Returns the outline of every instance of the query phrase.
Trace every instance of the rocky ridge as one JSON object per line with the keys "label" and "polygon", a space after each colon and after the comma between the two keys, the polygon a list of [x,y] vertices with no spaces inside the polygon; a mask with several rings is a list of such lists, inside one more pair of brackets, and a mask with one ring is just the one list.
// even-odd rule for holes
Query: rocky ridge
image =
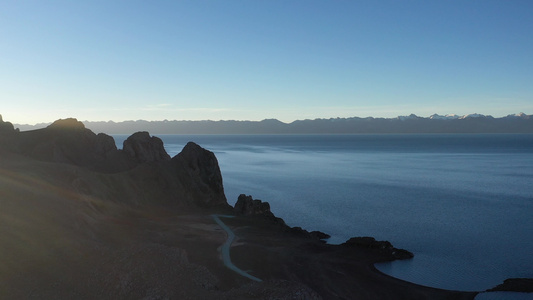
{"label": "rocky ridge", "polygon": [[[221,175],[217,160],[213,153],[204,149],[192,142],[186,145],[181,153],[171,159],[164,148],[162,140],[157,137],[150,136],[148,132],[137,132],[126,139],[122,150],[117,149],[113,137],[103,133],[95,134],[76,119],[70,118],[56,121],[46,128],[24,132],[17,131],[9,123],[0,121],[0,149],[20,154],[39,161],[77,166],[95,172],[103,174],[111,180],[121,177],[124,172],[133,178],[138,178],[133,186],[115,183],[110,189],[118,190],[117,197],[131,203],[146,203],[155,200],[159,197],[151,197],[143,191],[155,190],[165,199],[165,203],[173,202],[177,204],[192,204],[204,207],[216,205],[228,206],[224,193]],[[103,188],[95,186],[94,182],[81,178],[72,179],[72,184],[86,193],[101,197],[99,193]],[[135,189],[139,192],[132,193]]]}

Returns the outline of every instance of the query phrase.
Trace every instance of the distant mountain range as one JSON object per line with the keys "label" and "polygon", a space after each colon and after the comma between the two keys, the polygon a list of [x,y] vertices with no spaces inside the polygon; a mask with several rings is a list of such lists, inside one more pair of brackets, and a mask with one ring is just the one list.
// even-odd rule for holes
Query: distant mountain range
{"label": "distant mountain range", "polygon": [[[267,119],[260,121],[237,121],[233,120],[223,121],[167,121],[147,121],[143,120],[116,122],[111,121],[103,122],[84,121],[85,126],[95,132],[102,132],[110,134],[129,134],[139,131],[147,131],[153,134],[360,134],[383,133],[533,133],[533,116],[521,113],[498,118],[488,115],[476,114],[462,115],[441,115],[435,114],[428,117],[420,117],[413,114],[406,116],[399,116],[395,118],[375,118],[371,117],[361,118],[357,117],[304,120],[299,120],[289,123],[285,123],[275,119]],[[33,125],[14,125],[22,131],[32,130],[45,127],[49,124],[42,124]]]}

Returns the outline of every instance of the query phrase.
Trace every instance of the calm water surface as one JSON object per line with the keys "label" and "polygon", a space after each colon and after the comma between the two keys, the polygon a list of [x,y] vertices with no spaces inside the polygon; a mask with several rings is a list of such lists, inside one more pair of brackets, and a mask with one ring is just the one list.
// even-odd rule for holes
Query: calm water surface
{"label": "calm water surface", "polygon": [[[500,283],[508,277],[533,277],[533,135],[263,135],[259,136],[237,135],[160,135],[171,157],[180,152],[186,142],[193,141],[214,152],[219,160],[228,202],[233,205],[240,193],[250,194],[255,198],[270,202],[273,212],[292,226],[300,226],[309,230],[319,230],[331,234],[330,243],[341,243],[353,236],[373,236],[378,239],[391,241],[396,247],[408,249],[415,254],[415,259],[377,265],[380,270],[393,276],[420,284],[448,289],[467,290],[484,290]],[[119,145],[126,136],[114,136]]]}

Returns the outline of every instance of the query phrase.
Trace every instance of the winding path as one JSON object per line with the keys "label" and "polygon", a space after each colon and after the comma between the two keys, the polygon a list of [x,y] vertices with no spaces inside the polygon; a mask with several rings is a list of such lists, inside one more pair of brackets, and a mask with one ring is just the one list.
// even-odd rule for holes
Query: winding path
{"label": "winding path", "polygon": [[231,262],[230,253],[230,247],[232,243],[235,238],[235,234],[233,232],[226,224],[221,221],[219,217],[228,217],[230,218],[234,216],[220,215],[211,215],[217,224],[225,230],[228,236],[227,240],[225,242],[221,247],[222,260],[226,267],[241,275],[257,282],[261,282],[262,280],[256,277],[251,275],[248,273],[237,267]]}

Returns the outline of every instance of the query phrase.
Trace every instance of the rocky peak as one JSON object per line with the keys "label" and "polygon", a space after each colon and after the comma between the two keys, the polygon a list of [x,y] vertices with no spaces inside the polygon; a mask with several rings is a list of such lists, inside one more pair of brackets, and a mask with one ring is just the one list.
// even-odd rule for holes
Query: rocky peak
{"label": "rocky peak", "polygon": [[3,147],[20,154],[26,155],[39,160],[51,162],[63,163],[86,167],[92,170],[108,172],[113,172],[128,169],[133,164],[124,156],[124,160],[117,149],[113,138],[103,133],[97,135],[85,127],[83,123],[74,118],[59,119],[45,128],[21,132],[14,130],[11,123],[4,122],[0,122],[0,133],[1,133],[4,126],[14,134],[0,134],[1,143]]}
{"label": "rocky peak", "polygon": [[115,141],[112,137],[108,135],[103,133],[100,133],[96,135],[95,149],[96,154],[105,156],[112,152],[117,151],[117,149]]}
{"label": "rocky peak", "polygon": [[163,141],[159,138],[154,136],[150,136],[148,132],[143,131],[135,133],[126,139],[123,144],[123,151],[135,160],[142,163],[147,162],[166,161],[170,160],[170,156],[169,156],[164,148]]}
{"label": "rocky peak", "polygon": [[409,116],[398,116],[397,119],[402,121],[411,120],[416,120],[422,118],[414,114],[410,114]]}
{"label": "rocky peak", "polygon": [[85,125],[81,122],[74,118],[69,118],[65,119],[60,119],[54,122],[46,128],[49,128],[47,129],[66,130],[81,130],[85,129]]}
{"label": "rocky peak", "polygon": [[527,119],[531,118],[531,115],[528,115],[522,112],[521,112],[517,114],[510,114],[503,118],[510,119]]}
{"label": "rocky peak", "polygon": [[187,189],[191,197],[195,203],[201,206],[223,205],[227,205],[227,201],[224,192],[222,177],[218,163],[214,153],[203,148],[193,142],[189,142],[178,155],[172,159],[175,169],[183,183],[184,188]]}
{"label": "rocky peak", "polygon": [[15,131],[14,128],[13,124],[9,122],[4,122],[1,115],[0,116],[0,134],[5,133],[10,133]]}

